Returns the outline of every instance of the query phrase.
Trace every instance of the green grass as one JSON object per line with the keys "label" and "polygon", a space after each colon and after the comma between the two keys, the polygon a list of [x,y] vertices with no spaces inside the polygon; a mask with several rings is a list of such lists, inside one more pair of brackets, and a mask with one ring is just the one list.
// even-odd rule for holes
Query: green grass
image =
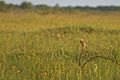
{"label": "green grass", "polygon": [[96,58],[90,61],[81,69],[78,58],[81,53],[80,39],[83,38],[87,43],[88,47],[81,58],[81,64],[83,64],[89,59],[95,56],[101,56],[106,57],[112,59],[117,62],[120,62],[120,30],[116,29],[108,30],[110,29],[99,28],[86,25],[82,26],[67,26],[62,28],[44,29],[39,30],[35,31],[30,31],[26,32],[22,31],[0,31],[0,80],[119,80],[120,78],[120,65],[118,65],[110,60],[100,58]]}
{"label": "green grass", "polygon": [[[120,23],[120,19],[119,12],[108,12],[104,13],[98,12],[84,12],[68,14],[41,14],[33,12],[17,12],[13,11],[15,12],[0,12],[0,80],[119,80],[120,78]],[[88,46],[83,53],[82,51],[80,43],[80,39],[84,39],[85,41]],[[81,57],[79,56],[83,54]]]}

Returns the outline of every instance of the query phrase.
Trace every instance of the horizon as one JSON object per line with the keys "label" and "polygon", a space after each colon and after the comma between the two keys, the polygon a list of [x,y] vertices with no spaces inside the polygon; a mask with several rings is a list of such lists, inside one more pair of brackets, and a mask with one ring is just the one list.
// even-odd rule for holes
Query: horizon
{"label": "horizon", "polygon": [[47,0],[42,1],[44,0],[41,1],[39,0],[40,1],[36,0],[19,0],[21,1],[15,0],[1,0],[4,1],[9,4],[9,3],[21,5],[20,4],[25,1],[30,2],[34,5],[41,4],[45,4],[51,6],[56,6],[54,5],[59,4],[61,6],[84,6],[82,7],[87,6],[93,7],[102,6],[120,6],[120,0],[115,0],[117,1],[113,0],[91,0],[93,1],[86,0],[82,1],[84,0],[73,0],[75,1],[71,0],[63,1],[64,0],[59,1],[61,0],[52,0],[54,1]]}

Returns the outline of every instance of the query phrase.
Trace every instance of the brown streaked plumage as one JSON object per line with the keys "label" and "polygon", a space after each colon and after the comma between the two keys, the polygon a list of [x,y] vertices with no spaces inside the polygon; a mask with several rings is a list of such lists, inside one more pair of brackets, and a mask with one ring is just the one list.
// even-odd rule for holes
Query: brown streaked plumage
{"label": "brown streaked plumage", "polygon": [[87,45],[83,39],[81,39],[80,42],[81,45],[83,50],[88,47],[87,46]]}

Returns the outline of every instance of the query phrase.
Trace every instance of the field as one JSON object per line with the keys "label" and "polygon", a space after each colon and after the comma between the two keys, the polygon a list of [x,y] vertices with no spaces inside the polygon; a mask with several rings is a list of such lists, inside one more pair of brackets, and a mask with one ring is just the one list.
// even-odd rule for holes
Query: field
{"label": "field", "polygon": [[[85,12],[66,14],[56,13],[45,14],[41,14],[34,12],[0,12],[0,80],[120,80],[120,13],[118,12],[94,12],[90,11],[92,12]],[[81,39],[84,39],[88,47],[83,51],[80,42]]]}

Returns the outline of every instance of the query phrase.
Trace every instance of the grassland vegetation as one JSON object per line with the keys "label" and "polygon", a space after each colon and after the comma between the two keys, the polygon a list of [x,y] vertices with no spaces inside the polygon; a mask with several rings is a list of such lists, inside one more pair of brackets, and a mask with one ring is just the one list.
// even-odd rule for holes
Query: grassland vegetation
{"label": "grassland vegetation", "polygon": [[[119,12],[104,12],[106,13],[98,12],[84,12],[68,14],[63,13],[65,14],[58,13],[54,14],[51,13],[47,14],[43,14],[45,15],[35,12],[27,12],[18,11],[20,12],[13,11],[15,12],[0,12],[0,80],[119,80],[120,78],[120,23],[120,19]],[[80,41],[82,39],[84,39],[87,45],[87,48],[86,48],[83,53]],[[80,57],[80,61],[79,59],[79,55],[84,54]],[[102,57],[97,57],[97,56],[101,56]],[[81,69],[81,65],[83,66]]]}

